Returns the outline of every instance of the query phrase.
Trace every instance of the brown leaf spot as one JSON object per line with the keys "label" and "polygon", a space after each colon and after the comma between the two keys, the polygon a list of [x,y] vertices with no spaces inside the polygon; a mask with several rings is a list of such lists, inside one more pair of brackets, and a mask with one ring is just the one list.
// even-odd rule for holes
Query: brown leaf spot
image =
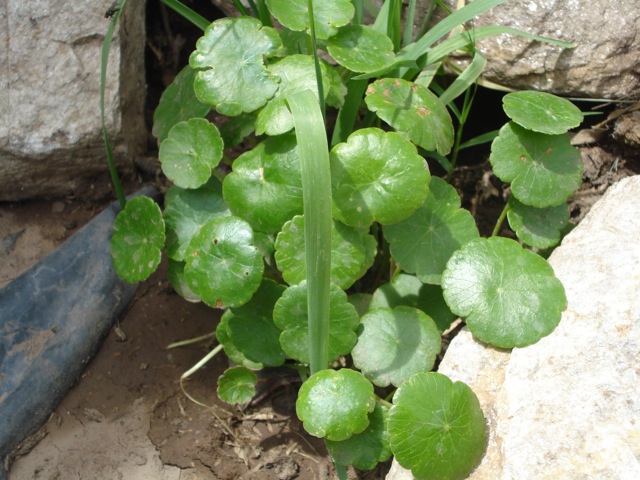
{"label": "brown leaf spot", "polygon": [[551,147],[547,147],[546,151],[545,149],[545,154],[547,154],[547,155],[552,153],[553,152],[553,148]]}
{"label": "brown leaf spot", "polygon": [[217,308],[221,309],[224,308],[224,304],[223,304],[222,300],[218,299],[215,303],[216,307]]}
{"label": "brown leaf spot", "polygon": [[431,112],[429,109],[423,106],[419,106],[417,110],[418,115],[422,117],[424,117],[430,114]]}

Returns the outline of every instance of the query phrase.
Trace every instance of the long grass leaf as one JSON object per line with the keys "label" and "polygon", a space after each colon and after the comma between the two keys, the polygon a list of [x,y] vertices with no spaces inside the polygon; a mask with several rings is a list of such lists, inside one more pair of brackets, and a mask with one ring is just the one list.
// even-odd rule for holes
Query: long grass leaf
{"label": "long grass leaf", "polygon": [[211,22],[206,19],[193,10],[177,0],[161,0],[164,4],[179,14],[184,18],[189,21],[196,26],[204,31],[208,27]]}
{"label": "long grass leaf", "polygon": [[474,84],[484,69],[487,60],[478,52],[476,52],[471,62],[463,72],[459,75],[443,93],[440,97],[440,100],[446,105],[463,93]]}
{"label": "long grass leaf", "polygon": [[309,89],[286,96],[286,100],[293,116],[302,176],[304,210],[306,274],[307,278],[308,314],[310,345],[310,366],[312,374],[328,367],[329,311],[329,300],[331,249],[331,185],[328,147],[323,117],[316,97]]}

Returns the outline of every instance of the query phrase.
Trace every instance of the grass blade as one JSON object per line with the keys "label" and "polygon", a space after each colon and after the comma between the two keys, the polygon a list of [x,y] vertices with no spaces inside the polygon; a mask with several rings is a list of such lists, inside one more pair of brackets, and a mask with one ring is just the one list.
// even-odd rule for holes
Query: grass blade
{"label": "grass blade", "polygon": [[441,95],[440,100],[446,105],[448,104],[472,86],[483,71],[486,64],[486,60],[480,53],[476,52],[471,63],[467,67]]}
{"label": "grass blade", "polygon": [[293,116],[302,175],[305,225],[305,245],[310,343],[311,374],[328,367],[329,314],[329,298],[331,251],[331,185],[328,148],[323,116],[316,97],[309,89],[287,96],[287,102]]}
{"label": "grass blade", "polygon": [[161,0],[163,3],[189,21],[196,26],[204,31],[208,27],[211,22],[206,19],[193,10],[177,0]]}

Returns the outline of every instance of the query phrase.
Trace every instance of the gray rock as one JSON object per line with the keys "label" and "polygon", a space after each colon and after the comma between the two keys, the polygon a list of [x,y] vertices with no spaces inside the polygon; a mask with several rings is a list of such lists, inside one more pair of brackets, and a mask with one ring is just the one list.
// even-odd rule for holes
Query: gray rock
{"label": "gray rock", "polygon": [[[466,329],[453,340],[440,367],[440,372],[468,384],[477,393],[489,425],[490,439],[487,454],[479,467],[469,478],[476,480],[546,479],[563,480],[584,479],[599,480],[640,478],[640,294],[640,176],[627,178],[612,186],[580,224],[551,255],[550,262],[566,289],[568,306],[557,329],[535,345],[507,352],[488,347],[476,341]],[[414,478],[395,463],[386,480],[404,480]]]}
{"label": "gray rock", "polygon": [[[480,51],[489,60],[482,78],[513,89],[535,89],[566,96],[619,99],[631,97],[635,100],[640,93],[640,36],[637,31],[640,20],[640,1],[600,0],[524,0],[507,2],[480,16],[475,22],[475,26],[492,25],[501,25],[513,27],[533,34],[560,39],[576,44],[576,48],[564,50],[559,47],[533,41],[517,36],[503,35],[478,41]],[[445,0],[455,9],[456,0]]]}
{"label": "gray rock", "polygon": [[[0,129],[0,200],[17,200],[40,195],[53,196],[66,194],[77,186],[80,179],[107,170],[101,132],[99,103],[101,47],[108,25],[105,15],[113,0],[98,0],[90,2],[70,2],[62,0],[45,0],[31,1],[7,0],[0,3]],[[146,142],[143,111],[145,93],[144,62],[144,2],[128,2],[112,50],[107,81],[106,104],[106,120],[117,158],[122,164],[131,162],[142,150]]]}

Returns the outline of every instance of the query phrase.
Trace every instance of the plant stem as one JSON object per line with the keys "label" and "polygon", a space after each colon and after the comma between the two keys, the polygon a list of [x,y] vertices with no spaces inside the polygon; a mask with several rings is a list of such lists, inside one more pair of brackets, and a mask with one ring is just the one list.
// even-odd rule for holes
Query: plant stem
{"label": "plant stem", "polygon": [[312,50],[312,54],[314,61],[317,87],[318,91],[320,109],[324,122],[325,114],[325,102],[324,89],[322,77],[322,73],[318,53],[317,43],[315,29],[315,20],[312,0],[307,0],[310,25],[310,33]]}
{"label": "plant stem", "polygon": [[507,201],[499,217],[493,230],[491,235],[492,237],[497,236],[500,230],[510,208],[510,201]]}
{"label": "plant stem", "polygon": [[204,335],[189,339],[172,343],[166,347],[167,350],[197,343],[201,341],[206,340],[215,336],[215,331]]}
{"label": "plant stem", "polygon": [[161,0],[163,3],[186,19],[196,26],[204,31],[208,27],[211,22],[206,19],[193,10],[182,3],[178,0]]}

